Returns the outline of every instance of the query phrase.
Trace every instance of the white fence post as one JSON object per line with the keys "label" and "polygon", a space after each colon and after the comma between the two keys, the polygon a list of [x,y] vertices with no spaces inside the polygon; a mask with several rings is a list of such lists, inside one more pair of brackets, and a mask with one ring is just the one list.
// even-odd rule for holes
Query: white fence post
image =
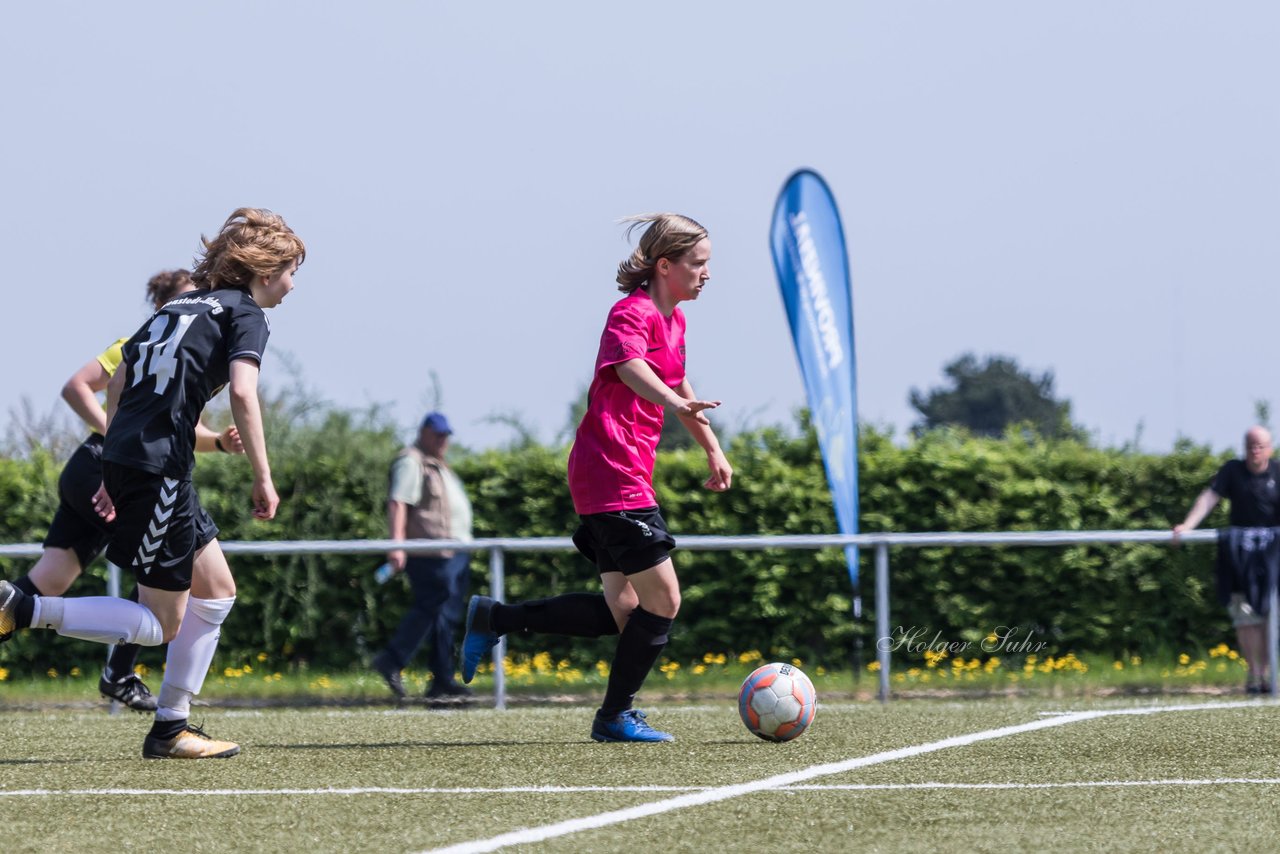
{"label": "white fence post", "polygon": [[[493,677],[496,709],[503,711],[506,707],[505,670],[504,666],[506,646],[506,640],[504,635],[493,648]],[[490,585],[492,598],[500,602],[505,599],[504,588],[505,574],[504,551],[500,548],[493,548],[490,553]]]}
{"label": "white fence post", "polygon": [[877,660],[879,664],[879,682],[878,699],[883,703],[888,701],[890,693],[890,677],[891,651],[889,627],[889,576],[888,545],[882,542],[877,544],[875,549],[876,605],[876,637]]}

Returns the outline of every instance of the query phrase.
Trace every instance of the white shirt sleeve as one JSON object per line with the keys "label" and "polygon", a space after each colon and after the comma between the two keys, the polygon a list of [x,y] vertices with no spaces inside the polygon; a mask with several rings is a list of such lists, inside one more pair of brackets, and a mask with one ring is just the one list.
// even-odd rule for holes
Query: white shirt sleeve
{"label": "white shirt sleeve", "polygon": [[422,479],[421,467],[412,455],[405,455],[395,460],[391,469],[390,480],[389,499],[412,506],[416,506],[421,501]]}

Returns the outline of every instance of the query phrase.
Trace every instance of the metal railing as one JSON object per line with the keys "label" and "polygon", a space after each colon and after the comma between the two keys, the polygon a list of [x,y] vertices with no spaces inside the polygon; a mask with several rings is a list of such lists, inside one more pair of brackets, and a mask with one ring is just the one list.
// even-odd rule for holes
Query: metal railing
{"label": "metal railing", "polygon": [[[1141,530],[1137,531],[1097,531],[886,533],[849,535],[706,536],[679,536],[680,550],[703,551],[836,548],[850,546],[874,548],[876,638],[890,639],[889,548],[1101,545],[1173,543],[1170,530]],[[229,541],[220,543],[226,554],[336,554],[357,555],[380,554],[400,548],[410,553],[445,550],[488,552],[491,595],[501,601],[505,592],[505,553],[564,551],[576,550],[570,537],[543,538],[494,538],[469,541],[422,540],[278,541]],[[1270,652],[1270,688],[1272,697],[1280,697],[1280,662],[1277,655],[1280,637],[1280,606],[1274,586],[1269,592],[1268,645]],[[890,643],[877,643],[878,698],[886,703],[890,696]],[[504,638],[493,651],[495,708],[506,708],[504,661],[506,647]],[[39,544],[0,545],[0,557],[36,557],[42,552]],[[1182,534],[1181,542],[1189,544],[1216,542],[1218,532],[1207,528]],[[118,572],[114,566],[108,584],[118,594]]]}

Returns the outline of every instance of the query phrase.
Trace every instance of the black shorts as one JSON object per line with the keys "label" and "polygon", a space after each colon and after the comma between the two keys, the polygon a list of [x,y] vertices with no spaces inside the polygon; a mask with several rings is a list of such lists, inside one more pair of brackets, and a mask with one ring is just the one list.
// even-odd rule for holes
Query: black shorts
{"label": "black shorts", "polygon": [[99,517],[92,505],[92,498],[102,483],[102,463],[101,459],[103,438],[94,433],[76,449],[62,470],[58,481],[59,504],[42,545],[47,548],[58,548],[74,551],[83,570],[105,549],[110,533],[110,526]]}
{"label": "black shorts", "polygon": [[107,551],[107,559],[121,568],[132,568],[138,585],[169,591],[181,591],[190,589],[195,552],[214,539],[219,531],[202,507],[191,481],[173,478],[103,461],[103,479],[117,513]]}
{"label": "black shorts", "polygon": [[668,531],[657,506],[649,508],[594,514],[580,516],[581,524],[572,538],[575,545],[584,556],[598,567],[600,573],[621,572],[625,575],[631,575],[654,567],[666,560],[676,543]]}

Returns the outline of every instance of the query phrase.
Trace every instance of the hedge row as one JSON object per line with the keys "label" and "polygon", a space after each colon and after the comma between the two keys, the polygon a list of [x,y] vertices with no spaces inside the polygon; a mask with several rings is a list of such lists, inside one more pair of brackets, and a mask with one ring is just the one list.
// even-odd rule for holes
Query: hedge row
{"label": "hedge row", "polygon": [[[952,641],[976,642],[1001,627],[1017,627],[1056,651],[1126,654],[1200,649],[1231,637],[1213,593],[1210,548],[1145,547],[893,549],[891,625]],[[1127,529],[1163,528],[1177,521],[1223,459],[1203,448],[1184,445],[1164,457],[1016,436],[993,441],[940,430],[904,443],[867,429],[860,446],[862,527],[865,532]],[[842,551],[676,552],[685,601],[667,654],[687,662],[708,652],[758,651],[838,668],[847,664],[855,643],[874,656],[871,553],[864,552],[861,568],[867,609],[861,622],[851,620],[851,590]],[[202,499],[228,540],[382,538],[385,534],[386,469],[399,443],[393,429],[371,417],[333,411],[272,426],[274,477],[283,501],[278,519],[266,524],[250,517],[245,460],[217,455],[202,456],[195,476]],[[276,668],[305,662],[315,669],[362,666],[390,634],[409,599],[405,581],[378,588],[371,576],[378,559],[312,555],[233,559],[240,597],[223,633],[221,659],[228,664],[263,661]],[[728,451],[736,472],[733,490],[719,495],[701,489],[706,464],[700,450],[664,451],[657,462],[661,504],[673,532],[680,534],[810,534],[836,530],[817,444],[806,423],[796,436],[772,427],[735,436]],[[455,464],[475,503],[477,537],[567,536],[577,524],[564,481],[566,450],[526,443],[517,448],[456,454]],[[0,459],[0,543],[39,541],[55,505],[57,461],[38,455],[24,460]],[[590,565],[573,553],[507,555],[507,594],[514,600],[597,586]],[[0,648],[0,666],[18,673],[97,666],[102,650],[45,633],[24,633]],[[609,656],[611,643],[513,637],[515,652],[545,651],[584,667]],[[480,554],[472,560],[473,590],[487,589],[487,560]],[[99,561],[78,592],[101,591],[105,570]],[[0,572],[10,578],[26,570],[30,561],[0,560]]]}

